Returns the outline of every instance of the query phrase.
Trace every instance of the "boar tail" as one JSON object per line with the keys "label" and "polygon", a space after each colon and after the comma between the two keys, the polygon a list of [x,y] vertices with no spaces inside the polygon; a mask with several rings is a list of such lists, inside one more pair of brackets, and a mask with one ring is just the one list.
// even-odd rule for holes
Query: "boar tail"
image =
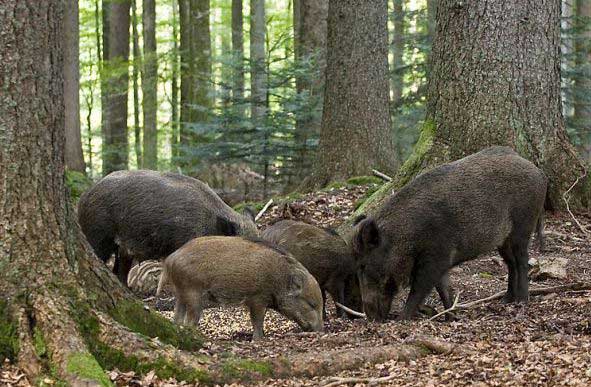
{"label": "boar tail", "polygon": [[545,248],[544,222],[545,214],[544,215],[544,210],[542,210],[538,218],[536,226],[536,239],[538,246],[539,251],[540,253],[544,252]]}
{"label": "boar tail", "polygon": [[162,290],[162,289],[166,284],[168,280],[167,270],[166,269],[166,265],[162,265],[162,270],[157,289],[156,294],[156,296],[159,296]]}

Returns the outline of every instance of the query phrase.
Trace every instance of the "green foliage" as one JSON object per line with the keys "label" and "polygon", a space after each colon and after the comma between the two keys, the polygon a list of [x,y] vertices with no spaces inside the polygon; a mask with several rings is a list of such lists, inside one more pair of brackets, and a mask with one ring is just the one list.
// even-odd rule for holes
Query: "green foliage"
{"label": "green foliage", "polygon": [[0,364],[2,364],[6,358],[15,361],[19,351],[19,342],[17,328],[16,324],[13,320],[6,301],[0,299]]}
{"label": "green foliage", "polygon": [[252,378],[252,376],[257,375],[265,377],[270,377],[273,373],[273,369],[270,363],[263,361],[255,361],[248,359],[239,359],[230,357],[229,359],[225,360],[222,366],[222,370],[223,378],[227,381],[237,380],[246,381]]}
{"label": "green foliage", "polygon": [[255,212],[259,212],[263,208],[266,203],[260,202],[241,202],[243,203],[239,203],[232,208],[237,212],[242,213],[246,208],[250,208],[254,210]]}
{"label": "green foliage", "polygon": [[188,327],[181,327],[174,324],[162,316],[150,310],[146,310],[140,303],[134,302],[121,302],[117,306],[111,313],[113,318],[120,323],[133,331],[152,338],[157,337],[163,342],[184,350],[191,351],[197,351],[202,347],[203,341],[202,336],[195,330]]}
{"label": "green foliage", "polygon": [[89,188],[91,187],[93,183],[91,179],[82,173],[75,171],[67,170],[65,174],[66,180],[66,185],[69,189],[70,193],[70,196],[74,202],[77,202],[82,194]]}
{"label": "green foliage", "polygon": [[352,186],[370,185],[371,184],[381,185],[385,182],[383,180],[377,177],[373,176],[358,176],[350,178],[345,182],[349,185]]}

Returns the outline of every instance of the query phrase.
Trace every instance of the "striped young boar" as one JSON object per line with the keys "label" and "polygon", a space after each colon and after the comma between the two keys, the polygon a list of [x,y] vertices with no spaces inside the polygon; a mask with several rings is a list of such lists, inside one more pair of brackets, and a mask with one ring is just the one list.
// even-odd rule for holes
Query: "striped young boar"
{"label": "striped young boar", "polygon": [[541,243],[545,199],[547,188],[547,178],[534,164],[522,158],[510,148],[494,146],[449,164],[443,165],[419,176],[387,200],[374,216],[363,220],[355,226],[352,243],[357,254],[358,273],[365,312],[370,319],[383,320],[387,317],[393,297],[401,287],[410,286],[410,292],[399,319],[410,319],[415,315],[417,308],[435,287],[446,309],[451,307],[452,301],[448,283],[448,271],[455,266],[496,249],[504,260],[508,268],[508,288],[504,302],[528,302],[528,249],[531,234],[536,230]]}
{"label": "striped young boar", "polygon": [[323,331],[322,300],[320,289],[315,279],[297,260],[281,249],[267,242],[239,237],[210,236],[193,239],[168,257],[164,262],[162,275],[159,283],[157,295],[165,284],[170,283],[176,296],[175,317],[176,323],[198,324],[203,308],[215,305],[237,304],[244,303],[249,308],[253,331],[253,339],[263,338],[263,322],[267,308],[272,308],[295,322],[305,331]]}
{"label": "striped young boar", "polygon": [[106,262],[112,254],[116,253],[114,272],[123,283],[127,284],[127,276],[134,260],[140,262],[150,259],[163,259],[188,241],[198,236],[215,235],[241,235],[256,236],[258,232],[253,217],[239,214],[227,205],[205,184],[194,178],[173,173],[163,173],[146,170],[138,171],[120,171],[114,172],[103,178],[81,196],[78,206],[78,219],[83,232],[99,258]]}
{"label": "striped young boar", "polygon": [[[351,295],[359,294],[358,283],[355,270],[355,263],[351,249],[336,231],[318,227],[307,223],[290,220],[282,220],[267,228],[262,234],[262,238],[280,246],[292,254],[316,279],[322,291],[323,303],[323,314],[326,318],[325,306],[326,300],[326,291],[330,294],[333,300],[358,311],[361,307],[359,299],[352,299]],[[341,318],[344,314],[341,308],[336,307],[337,313]],[[355,287],[355,289],[347,289],[347,287]]]}

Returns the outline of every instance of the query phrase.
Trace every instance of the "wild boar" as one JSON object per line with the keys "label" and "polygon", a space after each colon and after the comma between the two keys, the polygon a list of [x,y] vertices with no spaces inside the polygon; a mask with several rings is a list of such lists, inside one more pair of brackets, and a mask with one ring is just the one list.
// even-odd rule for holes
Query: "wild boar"
{"label": "wild boar", "polygon": [[134,259],[138,262],[150,259],[162,259],[170,254],[195,237],[210,235],[247,235],[254,236],[258,234],[253,216],[241,215],[228,206],[205,184],[194,178],[173,173],[163,173],[147,170],[114,172],[103,178],[81,196],[78,206],[78,219],[83,232],[99,258],[106,262],[113,253],[117,253],[113,270],[124,284]]}
{"label": "wild boar", "polygon": [[272,308],[294,321],[305,331],[319,331],[323,330],[322,301],[320,289],[314,277],[294,258],[283,250],[265,241],[235,237],[210,236],[193,239],[164,260],[162,276],[159,283],[157,295],[165,284],[170,283],[176,296],[175,319],[176,323],[198,324],[203,308],[207,306],[245,303],[248,307],[254,331],[253,339],[263,338],[263,322],[267,308]]}
{"label": "wild boar", "polygon": [[[323,316],[326,317],[326,291],[330,294],[333,300],[358,311],[361,307],[359,299],[355,302],[345,295],[355,293],[359,294],[356,278],[355,263],[351,249],[339,234],[332,230],[318,227],[307,223],[290,220],[282,220],[270,226],[261,234],[262,238],[271,242],[283,248],[289,252],[314,276],[321,288],[323,300]],[[340,317],[344,316],[342,309],[337,307],[337,313]],[[356,286],[357,290],[347,290],[347,286]]]}
{"label": "wild boar", "polygon": [[435,287],[446,309],[452,305],[448,282],[448,271],[455,266],[496,249],[504,260],[508,268],[508,289],[504,298],[504,302],[528,302],[528,249],[531,234],[537,229],[538,239],[542,239],[544,206],[548,180],[541,170],[508,147],[494,146],[454,162],[440,166],[419,176],[387,200],[374,216],[361,220],[355,227],[351,242],[357,254],[358,273],[365,312],[370,319],[382,320],[387,317],[392,299],[401,287],[410,285],[410,292],[399,319],[410,319],[415,315],[417,308]]}

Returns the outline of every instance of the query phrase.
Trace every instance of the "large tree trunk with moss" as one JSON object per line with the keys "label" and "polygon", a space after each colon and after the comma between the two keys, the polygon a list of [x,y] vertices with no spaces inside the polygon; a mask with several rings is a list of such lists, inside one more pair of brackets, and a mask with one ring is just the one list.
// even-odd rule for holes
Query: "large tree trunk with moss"
{"label": "large tree trunk with moss", "polygon": [[329,4],[328,21],[328,39],[325,95],[320,140],[313,176],[303,185],[307,188],[321,187],[334,180],[344,180],[351,176],[371,174],[371,169],[376,168],[388,174],[394,170],[394,151],[389,109],[388,63],[387,0],[372,0],[368,1],[350,0],[331,0]]}
{"label": "large tree trunk with moss", "polygon": [[591,1],[587,0],[576,0],[576,13],[577,21],[576,26],[577,33],[581,35],[576,41],[575,49],[576,51],[576,63],[580,72],[575,79],[574,92],[574,122],[579,127],[582,134],[582,151],[589,164],[591,164]]}
{"label": "large tree trunk with moss", "polygon": [[320,131],[322,108],[322,102],[325,79],[328,0],[298,0],[293,2],[294,36],[294,52],[296,62],[303,68],[309,70],[296,74],[296,89],[300,98],[301,107],[296,117],[295,142],[298,150],[295,161],[296,177],[301,180],[309,170],[312,161],[309,150],[309,142],[311,138],[318,136]]}
{"label": "large tree trunk with moss", "polygon": [[[437,29],[432,50],[427,112],[419,140],[411,156],[400,170],[394,185],[400,187],[419,173],[445,162],[458,159],[492,145],[508,145],[533,162],[545,172],[550,181],[548,196],[550,206],[557,208],[564,206],[563,194],[584,174],[583,166],[567,137],[561,109],[560,84],[560,2],[552,0],[537,2],[515,2],[509,6],[502,0],[461,2],[453,0],[443,0],[438,3]],[[582,194],[570,199],[570,206],[582,205]]]}
{"label": "large tree trunk with moss", "polygon": [[80,114],[79,91],[80,87],[79,76],[79,34],[78,11],[78,1],[68,0],[64,16],[64,36],[65,40],[64,49],[64,63],[65,69],[64,76],[65,122],[67,134],[66,139],[66,150],[65,155],[67,168],[78,172],[85,173],[85,164],[82,149],[80,121]]}
{"label": "large tree trunk with moss", "polygon": [[143,17],[142,21],[143,29],[143,33],[144,55],[142,79],[143,103],[144,131],[143,136],[143,163],[142,167],[148,169],[157,169],[157,113],[158,109],[157,98],[158,76],[158,68],[156,40],[156,4],[155,0],[143,0]]}
{"label": "large tree trunk with moss", "polygon": [[129,58],[130,38],[129,34],[130,24],[130,0],[119,0],[109,2],[108,9],[108,42],[104,49],[108,51],[108,60],[105,64],[107,93],[106,99],[108,120],[105,129],[103,143],[103,175],[114,171],[128,168],[128,143],[127,132],[128,94],[129,76],[127,67]]}

